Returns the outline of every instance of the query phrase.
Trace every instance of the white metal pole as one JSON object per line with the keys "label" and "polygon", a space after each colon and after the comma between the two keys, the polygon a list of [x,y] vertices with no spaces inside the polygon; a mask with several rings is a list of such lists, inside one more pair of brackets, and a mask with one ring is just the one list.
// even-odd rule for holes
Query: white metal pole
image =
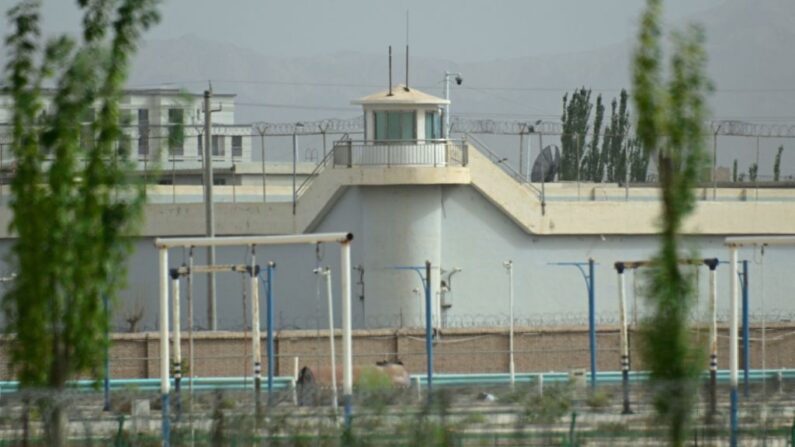
{"label": "white metal pole", "polygon": [[341,242],[341,252],[340,281],[342,296],[342,311],[343,353],[343,396],[346,426],[349,426],[351,418],[352,384],[352,372],[353,368],[352,361],[351,298],[351,284],[350,277],[351,273],[350,248],[350,241]]}
{"label": "white metal pole", "polygon": [[250,277],[251,298],[252,312],[252,358],[254,370],[255,389],[259,391],[261,378],[261,346],[260,317],[259,294],[259,283],[258,276],[256,272],[256,260],[253,245],[252,247],[252,269]]}
{"label": "white metal pole", "polygon": [[[205,171],[204,176],[205,186],[205,206],[206,228],[206,235],[211,238],[215,236],[214,207],[214,202],[213,191],[214,185],[212,161],[213,153],[211,145],[212,141],[212,110],[210,105],[212,96],[212,89],[204,91],[205,135],[205,142],[204,155]],[[208,325],[211,330],[217,330],[216,285],[214,272],[207,275],[208,317]],[[215,264],[215,246],[208,246],[207,251],[207,264],[211,265]]]}
{"label": "white metal pole", "polygon": [[730,277],[731,282],[730,327],[729,363],[730,373],[730,384],[731,388],[730,395],[730,421],[731,433],[730,444],[736,447],[737,411],[738,364],[738,304],[739,298],[738,267],[737,263],[738,259],[737,246],[733,244],[730,248],[730,262],[731,266]]}
{"label": "white metal pole", "polygon": [[160,271],[159,288],[159,300],[160,313],[159,317],[160,333],[160,382],[162,405],[162,417],[161,434],[164,447],[169,445],[170,432],[169,417],[169,390],[170,386],[169,375],[169,342],[168,338],[169,326],[168,318],[169,314],[168,297],[169,293],[168,250],[162,246],[159,250],[159,267]]}
{"label": "white metal pole", "polygon": [[626,278],[625,274],[626,270],[624,263],[616,263],[616,267],[618,275],[619,300],[621,357],[622,382],[623,406],[622,414],[631,414],[630,400],[629,379],[630,362],[629,357],[628,328],[626,306]]}
{"label": "white metal pole", "polygon": [[626,283],[624,271],[622,270],[618,275],[619,299],[620,326],[621,352],[621,361],[622,371],[626,368],[628,369],[629,362],[628,339],[628,330],[626,310]]}
{"label": "white metal pole", "polygon": [[710,297],[710,311],[711,315],[710,336],[710,360],[709,364],[710,382],[710,416],[717,414],[717,379],[718,353],[717,320],[717,274],[716,270],[717,264],[717,259],[714,265],[710,265],[709,279],[710,285],[709,289]]}
{"label": "white metal pole", "polygon": [[[450,121],[450,106],[449,102],[445,106],[444,121],[443,138],[449,139]],[[449,101],[450,77],[451,73],[445,71],[444,86],[444,99]]]}
{"label": "white metal pole", "polygon": [[[187,278],[188,291],[187,292],[187,303],[188,307],[187,314],[189,337],[189,357],[188,361],[189,369],[189,393],[191,398],[193,394],[193,382],[195,366],[194,361],[194,323],[193,290],[193,246],[189,250],[189,260]],[[192,399],[191,399],[189,407],[192,411]]]}
{"label": "white metal pole", "polygon": [[732,388],[736,388],[737,384],[738,358],[738,314],[739,288],[737,270],[738,269],[737,262],[738,256],[736,246],[730,247],[731,278],[730,329],[729,364],[730,370],[730,381]]}
{"label": "white metal pole", "polygon": [[511,387],[514,387],[515,383],[515,369],[514,346],[514,293],[513,274],[512,261],[511,260],[503,262],[507,270],[509,279],[509,320],[510,318],[509,327],[509,370]]}
{"label": "white metal pole", "polygon": [[182,361],[181,356],[180,311],[180,292],[179,277],[177,274],[176,278],[172,278],[172,317],[173,333],[174,377],[177,384],[181,378],[181,365]]}
{"label": "white metal pole", "polygon": [[169,282],[168,261],[168,251],[164,248],[159,249],[160,273],[160,315],[159,319],[160,329],[160,357],[161,393],[168,396],[170,383],[169,380],[169,362],[170,358],[169,351],[169,325],[168,318],[169,314],[168,301],[169,296],[168,286]]}
{"label": "white metal pole", "polygon": [[336,367],[336,359],[334,335],[333,299],[332,292],[332,283],[331,272],[329,268],[325,267],[322,272],[323,276],[325,277],[329,325],[329,336],[331,364],[332,406],[336,416],[338,399],[337,390]]}
{"label": "white metal pole", "polygon": [[718,340],[717,331],[717,273],[715,269],[710,269],[710,310],[711,316],[710,339],[710,370],[717,369]]}

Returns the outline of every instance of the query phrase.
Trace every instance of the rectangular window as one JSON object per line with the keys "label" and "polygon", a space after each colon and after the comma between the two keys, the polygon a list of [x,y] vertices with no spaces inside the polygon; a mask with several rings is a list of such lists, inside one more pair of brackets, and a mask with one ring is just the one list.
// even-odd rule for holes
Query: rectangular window
{"label": "rectangular window", "polygon": [[148,109],[138,109],[138,123],[139,127],[142,126],[148,126],[149,124],[149,116]]}
{"label": "rectangular window", "polygon": [[224,146],[224,139],[222,135],[212,135],[211,139],[212,141],[212,155],[215,156],[222,157],[225,155]]}
{"label": "rectangular window", "polygon": [[203,134],[199,134],[197,138],[197,143],[198,141],[197,147],[197,151],[199,159],[203,158],[204,152],[204,148],[203,150],[204,142],[204,136]]}
{"label": "rectangular window", "polygon": [[138,152],[139,156],[149,156],[149,118],[148,109],[138,109]]}
{"label": "rectangular window", "polygon": [[375,113],[375,141],[387,141],[391,140],[400,141],[412,140],[416,139],[416,114],[412,111],[403,112],[399,111],[379,111]]}
{"label": "rectangular window", "polygon": [[242,142],[243,137],[241,136],[231,136],[232,154],[233,157],[243,157]]}
{"label": "rectangular window", "polygon": [[437,139],[441,139],[441,115],[437,112],[425,112],[425,136],[426,140]]}
{"label": "rectangular window", "polygon": [[168,109],[168,120],[169,124],[183,124],[184,114],[183,109]]}
{"label": "rectangular window", "polygon": [[119,155],[125,158],[130,156],[131,146],[132,146],[131,137],[124,133],[122,133],[119,140],[117,148]]}
{"label": "rectangular window", "polygon": [[169,128],[168,133],[169,153],[173,156],[180,156],[184,155],[184,137],[183,118],[184,116],[183,109],[168,109],[168,116]]}

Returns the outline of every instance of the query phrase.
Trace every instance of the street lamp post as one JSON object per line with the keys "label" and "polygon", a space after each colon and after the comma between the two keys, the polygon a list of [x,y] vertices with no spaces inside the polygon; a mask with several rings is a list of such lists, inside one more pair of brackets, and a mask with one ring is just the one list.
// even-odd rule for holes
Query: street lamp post
{"label": "street lamp post", "polygon": [[445,116],[443,134],[443,138],[449,138],[450,124],[450,106],[449,102],[450,88],[450,82],[451,78],[455,79],[457,85],[461,85],[463,81],[461,73],[455,72],[447,72],[446,70],[444,77],[444,99],[449,101],[445,106]]}
{"label": "street lamp post", "polygon": [[717,178],[716,174],[717,162],[717,137],[719,133],[721,127],[724,123],[720,123],[714,131],[713,136],[713,149],[712,170],[711,174],[712,180],[712,198],[714,202],[716,200]]}

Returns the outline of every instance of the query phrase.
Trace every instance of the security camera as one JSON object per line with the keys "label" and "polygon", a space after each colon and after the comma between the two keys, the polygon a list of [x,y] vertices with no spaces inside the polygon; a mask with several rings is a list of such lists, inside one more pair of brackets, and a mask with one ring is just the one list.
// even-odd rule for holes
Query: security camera
{"label": "security camera", "polygon": [[455,77],[455,81],[457,85],[461,85],[463,81],[463,78],[459,75]]}

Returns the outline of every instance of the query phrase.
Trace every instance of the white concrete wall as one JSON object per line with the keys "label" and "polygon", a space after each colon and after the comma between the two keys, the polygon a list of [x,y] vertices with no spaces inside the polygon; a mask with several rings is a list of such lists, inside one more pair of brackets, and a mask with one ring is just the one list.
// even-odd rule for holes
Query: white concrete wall
{"label": "white concrete wall", "polygon": [[[655,253],[657,242],[654,235],[531,236],[470,185],[421,185],[413,186],[349,186],[311,231],[353,231],[352,265],[365,265],[365,297],[362,302],[358,272],[352,272],[355,326],[375,326],[398,322],[403,309],[407,326],[411,316],[418,317],[418,298],[411,289],[422,289],[417,274],[388,269],[396,265],[421,265],[426,258],[447,271],[457,267],[464,270],[454,276],[448,299],[453,303],[445,318],[449,325],[505,323],[508,310],[507,275],[501,263],[509,258],[515,263],[516,317],[538,323],[586,321],[587,297],[583,279],[575,268],[548,265],[557,262],[596,260],[596,305],[600,319],[615,320],[617,309],[616,275],[612,265],[616,261],[646,259]],[[277,327],[323,328],[327,316],[324,297],[318,297],[313,267],[326,264],[338,273],[339,248],[327,246],[318,261],[314,246],[270,248],[257,250],[260,264],[273,259],[278,265],[275,284]],[[795,247],[770,247],[763,258],[759,251],[743,250],[739,257],[750,260],[751,312],[782,315],[795,312],[791,274],[795,259]],[[119,323],[136,300],[141,299],[146,309],[144,327],[154,329],[156,318],[156,255],[151,238],[140,238],[129,265],[129,279],[115,316]],[[237,234],[262,234],[275,227],[289,225],[276,221],[290,214],[286,204],[252,205],[219,205],[216,215],[228,217],[218,231]],[[204,226],[202,204],[150,207],[146,230],[174,236],[201,233]],[[218,277],[220,327],[238,330],[243,327],[242,279],[237,274],[223,274]],[[699,250],[699,257],[727,258],[722,235],[684,237],[685,248]],[[200,327],[206,325],[205,279],[196,278],[196,314]],[[719,266],[719,309],[724,316],[728,312],[728,266]],[[238,263],[247,259],[244,247],[218,250],[219,263]],[[0,276],[11,271],[5,260],[13,240],[0,238]],[[707,268],[700,268],[700,317],[706,310]],[[334,275],[335,317],[339,323],[339,283]],[[183,251],[174,249],[170,257],[173,267],[183,263]],[[439,293],[438,275],[433,282],[434,297]],[[0,213],[0,225],[7,226],[7,213]],[[631,313],[634,301],[631,287],[628,294]],[[204,250],[199,250],[196,263],[203,262]],[[634,284],[630,273],[628,285]]]}
{"label": "white concrete wall", "polygon": [[[442,226],[441,195],[442,188],[437,185],[426,186],[388,187],[371,187],[362,189],[362,237],[364,241],[364,263],[369,291],[367,301],[367,317],[388,321],[403,322],[402,326],[414,327],[424,325],[424,290],[418,274],[409,270],[396,270],[396,267],[418,266],[423,268],[421,274],[425,276],[424,266],[427,259],[433,266],[431,283],[436,289],[441,259]],[[434,309],[439,307],[434,299]]]}

